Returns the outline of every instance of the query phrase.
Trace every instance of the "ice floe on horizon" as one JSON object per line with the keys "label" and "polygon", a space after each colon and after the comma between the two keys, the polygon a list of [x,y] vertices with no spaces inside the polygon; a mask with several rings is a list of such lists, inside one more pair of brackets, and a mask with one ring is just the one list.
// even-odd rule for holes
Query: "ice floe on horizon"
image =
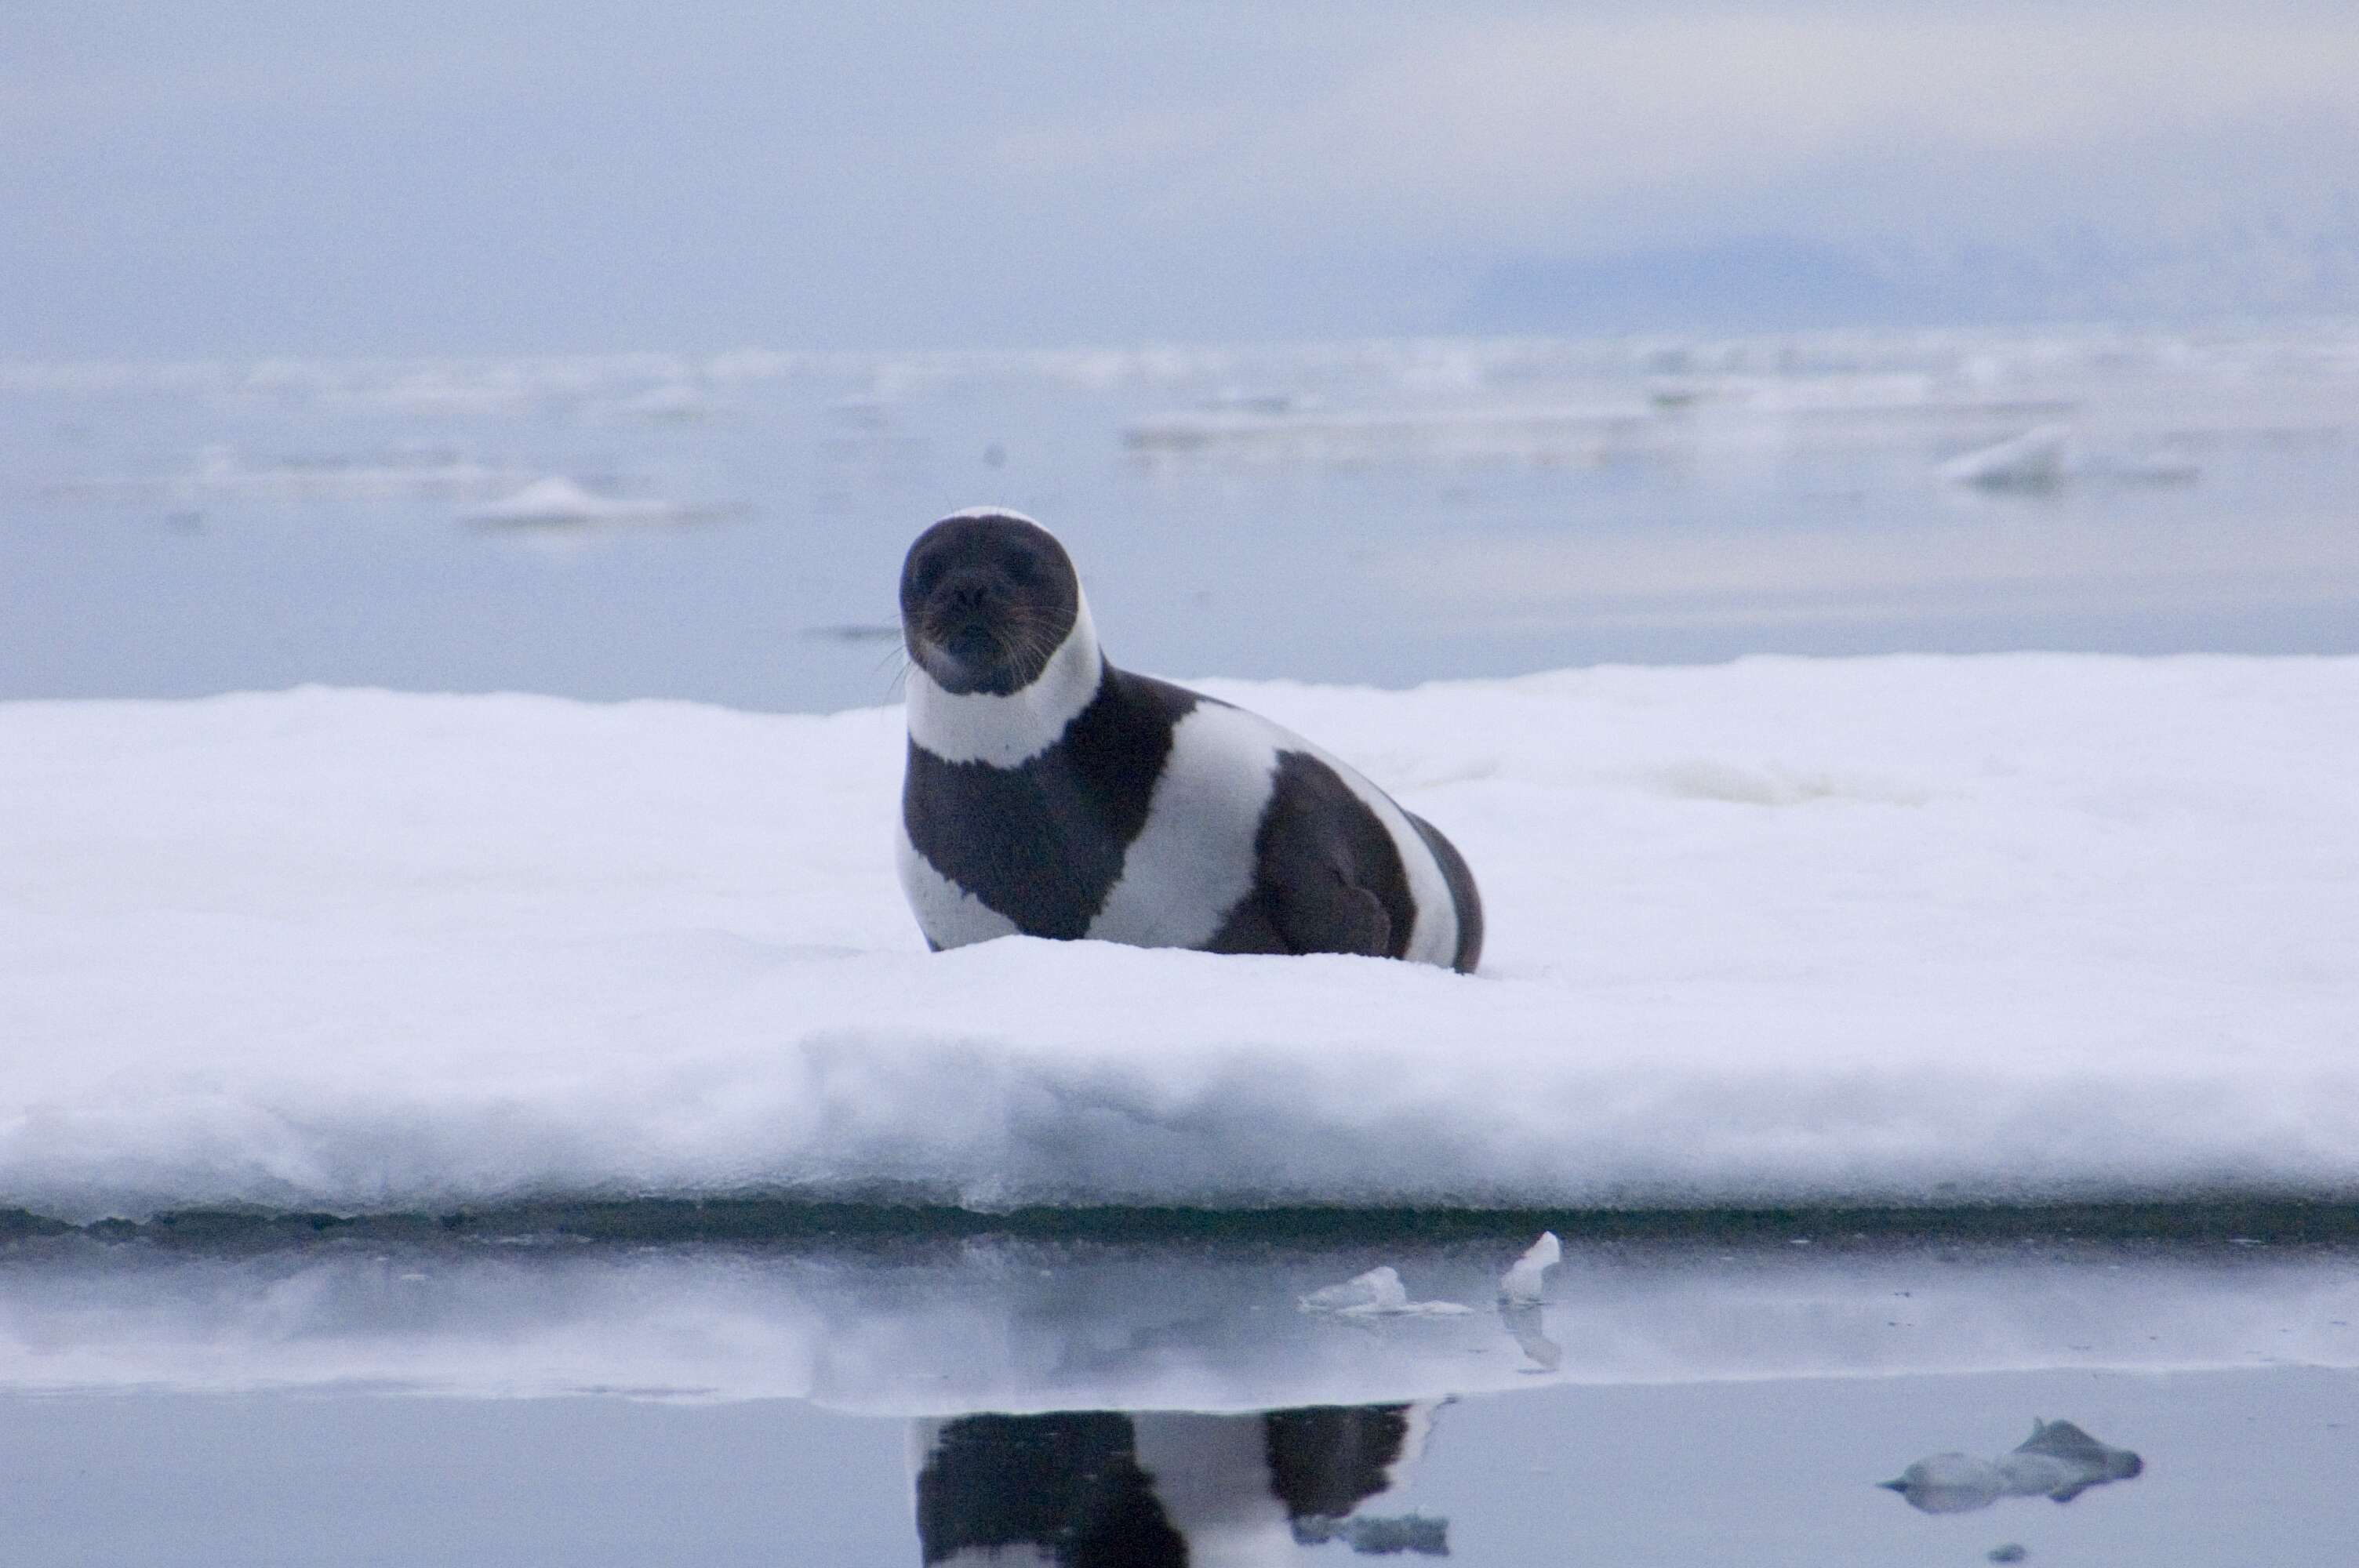
{"label": "ice floe on horizon", "polygon": [[2068,423],[2047,423],[1949,459],[1936,467],[1936,476],[1945,483],[1989,492],[2043,493],[2080,481],[2095,480],[2125,485],[2179,485],[2194,483],[2201,478],[2201,463],[2180,444],[2167,440],[2128,451],[2089,451]]}
{"label": "ice floe on horizon", "polygon": [[707,521],[727,515],[730,509],[709,505],[694,505],[665,500],[614,496],[595,491],[566,476],[541,477],[504,498],[470,508],[460,514],[462,523],[486,529],[559,529],[676,524]]}
{"label": "ice floe on horizon", "polygon": [[188,506],[213,502],[290,503],[419,498],[465,500],[511,490],[529,478],[528,470],[484,461],[448,449],[401,449],[366,457],[261,460],[244,457],[230,446],[215,444],[201,449],[191,465],[179,472],[157,476],[103,475],[51,485],[45,493],[60,500],[102,503],[175,503]]}
{"label": "ice floe on horizon", "polygon": [[1937,474],[1946,482],[1991,490],[2032,491],[2052,489],[2065,481],[2074,458],[2071,431],[2067,425],[2043,424],[1998,442],[1957,456],[1940,464]]}
{"label": "ice floe on horizon", "polygon": [[1555,382],[1640,378],[1683,404],[1696,399],[1832,411],[1965,398],[2006,399],[2010,384],[2056,385],[2155,376],[2192,377],[2224,389],[2286,376],[2310,382],[2359,373],[2359,320],[2172,331],[2093,325],[2027,330],[1946,328],[1599,337],[1386,338],[1281,342],[1159,342],[978,351],[784,351],[751,346],[709,354],[662,352],[563,355],[310,358],[166,362],[0,360],[0,395],[111,395],[127,391],[317,401],[326,406],[422,417],[501,416],[553,401],[624,399],[665,385],[741,387],[788,381],[860,382],[892,395],[971,380],[1041,379],[1079,388],[1191,387],[1205,400],[1245,386],[1256,401],[1277,394],[1296,406],[1322,389],[1362,396],[1373,384],[1429,400],[1527,390]]}

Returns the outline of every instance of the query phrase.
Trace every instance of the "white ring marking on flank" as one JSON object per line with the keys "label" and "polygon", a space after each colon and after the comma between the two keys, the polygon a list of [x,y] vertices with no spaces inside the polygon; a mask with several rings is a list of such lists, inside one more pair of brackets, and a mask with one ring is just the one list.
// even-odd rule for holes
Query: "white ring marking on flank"
{"label": "white ring marking on flank", "polygon": [[1282,730],[1245,710],[1203,702],[1179,720],[1140,834],[1126,849],[1122,872],[1089,927],[1089,936],[1137,946],[1197,947],[1212,940],[1232,910],[1253,888],[1258,830],[1273,788]]}

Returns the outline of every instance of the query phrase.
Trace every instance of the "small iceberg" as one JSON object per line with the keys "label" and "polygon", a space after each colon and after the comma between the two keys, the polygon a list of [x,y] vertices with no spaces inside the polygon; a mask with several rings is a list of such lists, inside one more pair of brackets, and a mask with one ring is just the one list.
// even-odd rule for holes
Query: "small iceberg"
{"label": "small iceberg", "polygon": [[1397,1270],[1387,1265],[1377,1267],[1340,1284],[1325,1287],[1299,1299],[1299,1305],[1305,1312],[1330,1313],[1344,1317],[1462,1315],[1473,1310],[1461,1303],[1446,1302],[1411,1302]]}
{"label": "small iceberg", "polygon": [[462,522],[477,527],[516,529],[555,529],[601,526],[666,525],[707,520],[723,514],[721,510],[658,500],[637,500],[604,495],[590,490],[569,478],[560,476],[538,479],[505,498],[467,510],[461,514]]}
{"label": "small iceberg", "polygon": [[1552,1372],[1561,1367],[1563,1348],[1546,1334],[1541,1303],[1544,1274],[1560,1260],[1561,1244],[1553,1231],[1545,1231],[1500,1278],[1498,1286],[1497,1307],[1501,1322],[1538,1371]]}
{"label": "small iceberg", "polygon": [[2047,1497],[2060,1503],[2069,1502],[2090,1487],[2141,1475],[2144,1462],[2136,1452],[2107,1446],[2068,1421],[2044,1422],[2035,1419],[2033,1434],[2013,1451],[1990,1460],[1954,1452],[1938,1454],[1912,1464],[1897,1478],[1878,1485],[1901,1494],[1911,1506],[1927,1513],[1955,1513],[1984,1509],[2002,1497]]}
{"label": "small iceberg", "polygon": [[1940,465],[1937,473],[1946,482],[1990,490],[2047,491],[2065,481],[2072,450],[2070,427],[2060,424],[2045,424],[1990,446],[1959,455]]}
{"label": "small iceberg", "polygon": [[1542,1300],[1542,1277],[1547,1271],[1559,1263],[1561,1254],[1560,1242],[1553,1231],[1546,1231],[1502,1276],[1499,1285],[1499,1300],[1506,1304],[1535,1304]]}

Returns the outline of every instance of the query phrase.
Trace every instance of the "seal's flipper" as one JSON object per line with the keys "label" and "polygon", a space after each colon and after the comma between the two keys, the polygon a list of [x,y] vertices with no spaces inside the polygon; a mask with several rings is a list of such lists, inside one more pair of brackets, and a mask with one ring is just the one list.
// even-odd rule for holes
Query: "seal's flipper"
{"label": "seal's flipper", "polygon": [[1363,891],[1341,885],[1332,873],[1312,870],[1295,886],[1328,890],[1312,897],[1288,896],[1288,877],[1272,876],[1231,913],[1206,950],[1229,954],[1283,954],[1343,953],[1388,957],[1388,927],[1380,904]]}
{"label": "seal's flipper", "polygon": [[1289,952],[1399,957],[1415,915],[1398,851],[1380,820],[1326,762],[1304,752],[1281,752],[1257,837],[1255,889],[1249,900],[1263,908]]}
{"label": "seal's flipper", "polygon": [[1393,957],[1391,927],[1379,900],[1366,889],[1352,886],[1337,873],[1324,892],[1308,897],[1291,896],[1282,889],[1277,900],[1276,923],[1289,950],[1295,954],[1334,953],[1377,957]]}

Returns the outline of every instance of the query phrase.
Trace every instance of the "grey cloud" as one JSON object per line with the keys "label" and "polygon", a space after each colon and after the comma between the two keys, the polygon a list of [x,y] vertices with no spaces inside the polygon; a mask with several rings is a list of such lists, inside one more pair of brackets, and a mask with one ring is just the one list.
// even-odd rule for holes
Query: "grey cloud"
{"label": "grey cloud", "polygon": [[[1210,5],[1157,14],[1067,4],[842,10],[423,5],[362,11],[251,4],[182,13],[29,4],[0,11],[0,243],[13,273],[0,308],[0,355],[734,346],[924,346],[1647,324],[1709,302],[1768,321],[1816,287],[1827,309],[1905,318],[2328,308],[2349,299],[2359,245],[2359,83],[2342,69],[2348,24],[2331,7],[2276,8],[2230,21],[2199,11],[1957,5],[1796,11],[1375,7]],[[1623,268],[1633,287],[1597,293],[1581,321],[1517,320],[1485,305],[1516,272]],[[1745,255],[1762,254],[1803,280],[1754,279]]]}

